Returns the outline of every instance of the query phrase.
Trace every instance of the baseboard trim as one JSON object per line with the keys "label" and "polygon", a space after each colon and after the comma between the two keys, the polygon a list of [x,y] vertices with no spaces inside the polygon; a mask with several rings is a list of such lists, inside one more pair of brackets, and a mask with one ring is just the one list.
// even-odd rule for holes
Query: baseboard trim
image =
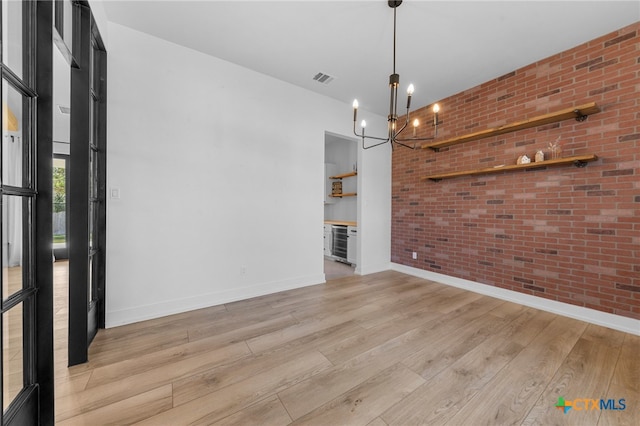
{"label": "baseboard trim", "polygon": [[106,311],[106,328],[110,328],[195,310],[265,295],[308,286],[325,283],[325,275],[321,274],[312,276],[294,278],[280,281],[263,283],[245,287],[194,296],[176,300],[114,311]]}
{"label": "baseboard trim", "polygon": [[390,269],[399,272],[478,293],[531,307],[556,314],[636,335],[640,335],[640,320],[624,317],[587,308],[542,298],[464,279],[450,276],[395,263],[391,263]]}
{"label": "baseboard trim", "polygon": [[360,265],[356,265],[355,274],[360,275],[367,275],[380,272],[388,271],[390,268],[390,263],[382,263],[384,264],[365,265],[364,267]]}

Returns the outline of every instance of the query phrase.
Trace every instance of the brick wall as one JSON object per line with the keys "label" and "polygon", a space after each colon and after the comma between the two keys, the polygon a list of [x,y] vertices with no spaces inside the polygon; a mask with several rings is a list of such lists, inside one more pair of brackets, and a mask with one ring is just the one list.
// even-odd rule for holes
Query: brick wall
{"label": "brick wall", "polygon": [[[602,110],[582,122],[570,120],[453,146],[440,151],[396,149],[393,154],[392,225],[392,261],[398,263],[554,300],[633,318],[640,318],[640,22],[632,25],[440,101],[442,125],[439,130],[438,141],[594,101]],[[504,172],[491,175],[464,177],[436,182],[420,179],[429,174],[514,164],[520,154],[533,154],[559,138],[565,156],[595,153],[600,158],[583,169],[567,165],[535,170]],[[428,106],[411,114],[425,123],[433,119]],[[418,252],[418,260],[411,259],[413,251]]]}

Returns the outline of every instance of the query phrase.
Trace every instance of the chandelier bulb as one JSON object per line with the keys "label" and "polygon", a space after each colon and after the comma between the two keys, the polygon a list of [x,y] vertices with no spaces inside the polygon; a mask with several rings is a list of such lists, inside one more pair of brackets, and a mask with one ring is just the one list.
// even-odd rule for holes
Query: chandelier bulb
{"label": "chandelier bulb", "polygon": [[438,104],[437,103],[433,105],[433,112],[437,114],[439,112],[440,108]]}
{"label": "chandelier bulb", "polygon": [[364,120],[361,121],[361,126],[363,129],[366,128],[366,121]]}
{"label": "chandelier bulb", "polygon": [[353,108],[356,109],[359,107],[359,104],[357,100],[358,99],[354,99],[353,104]]}
{"label": "chandelier bulb", "polygon": [[419,125],[419,121],[417,118],[413,120],[413,125],[414,127],[418,127]]}
{"label": "chandelier bulb", "polygon": [[414,86],[415,85],[411,84],[408,86],[407,93],[410,97],[414,92]]}

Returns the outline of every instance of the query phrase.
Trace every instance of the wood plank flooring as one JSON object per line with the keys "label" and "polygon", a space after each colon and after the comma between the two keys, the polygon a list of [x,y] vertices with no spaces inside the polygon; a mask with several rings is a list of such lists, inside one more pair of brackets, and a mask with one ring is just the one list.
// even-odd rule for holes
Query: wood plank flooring
{"label": "wood plank flooring", "polygon": [[[101,331],[91,348],[88,364],[66,368],[66,340],[61,330],[66,319],[64,310],[56,321],[56,424],[67,425],[131,424],[158,425],[206,424],[223,425],[406,425],[421,424],[478,425],[483,424],[640,425],[640,337],[389,271],[365,276],[346,276],[318,285]],[[566,414],[554,406],[559,398],[626,399],[626,410],[571,410]],[[55,276],[63,280],[65,272],[57,269]],[[64,303],[62,294],[55,297]]]}

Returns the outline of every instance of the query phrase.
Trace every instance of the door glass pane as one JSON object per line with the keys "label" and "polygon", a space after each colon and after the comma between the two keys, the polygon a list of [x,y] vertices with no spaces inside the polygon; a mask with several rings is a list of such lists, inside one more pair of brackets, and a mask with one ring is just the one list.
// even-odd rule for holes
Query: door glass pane
{"label": "door glass pane", "polygon": [[29,238],[27,224],[25,217],[28,213],[30,200],[28,198],[4,195],[2,198],[2,272],[3,276],[2,287],[2,296],[4,300],[24,287],[24,281],[25,271],[28,271],[28,247],[24,247],[25,240]]}
{"label": "door glass pane", "polygon": [[23,305],[21,302],[2,315],[2,336],[3,368],[2,372],[3,378],[3,411],[5,411],[9,405],[22,389],[24,384],[24,375],[23,330]]}
{"label": "door glass pane", "polygon": [[23,2],[19,1],[2,1],[2,53],[3,63],[9,67],[15,74],[22,78],[23,76]]}
{"label": "door glass pane", "polygon": [[24,178],[29,174],[28,165],[29,144],[23,131],[28,124],[27,122],[29,117],[25,117],[23,113],[29,100],[3,79],[2,87],[2,184],[19,187],[28,186],[28,180]]}
{"label": "door glass pane", "polygon": [[97,198],[97,183],[96,185],[98,166],[97,160],[98,154],[97,156],[97,151],[92,148],[90,149],[89,168],[89,177],[88,175],[89,183],[89,198]]}
{"label": "door glass pane", "polygon": [[93,300],[94,296],[93,281],[94,283],[94,273],[93,275],[94,268],[95,256],[91,255],[89,257],[88,280],[87,279],[88,289],[88,298],[89,304],[86,309],[89,309],[90,305],[90,304]]}
{"label": "door glass pane", "polygon": [[96,216],[95,213],[96,207],[95,202],[90,201],[89,204],[89,217],[88,215],[89,223],[89,248],[94,250],[95,246],[94,234],[95,220]]}
{"label": "door glass pane", "polygon": [[91,142],[94,146],[98,147],[98,140],[99,142],[98,134],[97,117],[99,105],[98,100],[92,96],[90,103],[90,111],[91,115],[90,119],[91,123]]}
{"label": "door glass pane", "polygon": [[96,45],[95,39],[92,38],[92,62],[91,67],[92,77],[91,81],[92,83],[92,87],[95,93],[101,93],[100,71],[100,64],[101,54],[99,50]]}
{"label": "door glass pane", "polygon": [[66,160],[61,158],[53,158],[53,190],[54,194],[53,207],[53,243],[54,249],[61,249],[66,247]]}
{"label": "door glass pane", "polygon": [[62,2],[63,14],[63,18],[64,22],[63,27],[64,27],[62,36],[65,43],[71,52],[73,52],[73,39],[72,35],[73,23],[73,14],[74,6],[71,0],[65,0]]}

